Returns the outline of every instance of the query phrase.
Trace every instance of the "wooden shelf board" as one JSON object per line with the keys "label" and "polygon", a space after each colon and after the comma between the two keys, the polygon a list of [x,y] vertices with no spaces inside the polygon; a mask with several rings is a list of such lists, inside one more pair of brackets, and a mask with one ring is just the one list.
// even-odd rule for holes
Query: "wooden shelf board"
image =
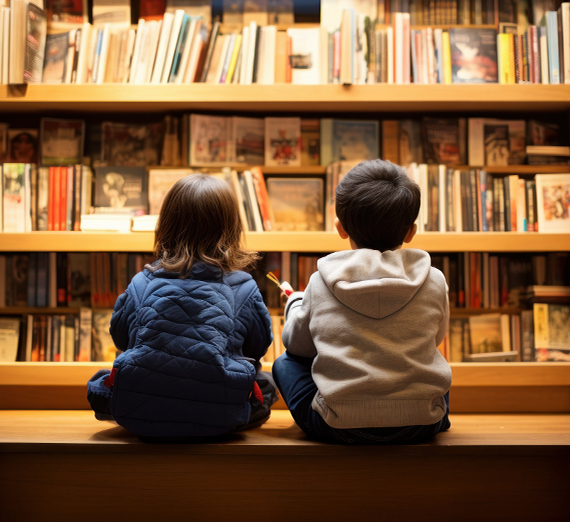
{"label": "wooden shelf board", "polygon": [[63,315],[78,315],[80,308],[64,307],[39,307],[15,306],[13,307],[4,307],[0,308],[0,315],[13,315],[36,314]]}
{"label": "wooden shelf board", "polygon": [[[454,387],[492,386],[570,386],[570,363],[514,363],[451,363]],[[99,368],[111,368],[112,363],[108,362],[38,363],[14,362],[16,363],[0,363],[0,386],[79,386],[84,385]],[[270,371],[271,363],[263,363],[263,370]]]}
{"label": "wooden shelf board", "polygon": [[511,165],[507,166],[481,166],[477,167],[469,166],[456,166],[452,168],[462,170],[466,170],[472,168],[476,168],[484,170],[490,174],[516,174],[531,175],[540,174],[563,173],[570,173],[570,165]]}
{"label": "wooden shelf board", "polygon": [[551,111],[570,109],[570,85],[502,85],[498,84],[430,85],[308,85],[279,84],[273,85],[216,85],[196,83],[188,85],[120,85],[113,84],[93,85],[26,85],[0,86],[0,111],[9,112],[59,110],[93,112],[159,112],[169,110],[193,110],[237,112],[241,111],[311,112],[325,111],[334,113],[366,111],[401,112],[426,111],[454,112],[458,110]]}
{"label": "wooden shelf board", "polygon": [[[153,250],[154,232],[115,233],[95,232],[32,232],[30,233],[0,233],[0,252],[25,252],[30,251],[61,252],[149,252]],[[461,251],[480,252],[529,252],[570,251],[570,233],[562,234],[523,233],[509,232],[485,232],[445,233],[429,232],[417,235],[407,247],[421,249],[432,252],[457,252]],[[321,253],[349,249],[348,243],[333,232],[263,232],[261,233],[247,233],[246,238],[247,248],[258,251],[271,251],[314,252]]]}

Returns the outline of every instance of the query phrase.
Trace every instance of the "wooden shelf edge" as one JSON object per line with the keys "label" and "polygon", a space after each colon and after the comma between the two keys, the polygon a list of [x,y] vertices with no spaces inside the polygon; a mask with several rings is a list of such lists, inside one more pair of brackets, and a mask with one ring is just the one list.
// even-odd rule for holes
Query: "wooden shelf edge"
{"label": "wooden shelf edge", "polygon": [[[526,386],[570,386],[570,363],[451,363],[454,387],[472,387],[487,386],[491,387]],[[100,368],[111,368],[112,362],[36,363],[14,362],[16,363],[0,363],[0,386],[12,385],[27,386],[80,386],[85,385],[91,376]],[[263,371],[271,371],[271,363],[262,363]]]}

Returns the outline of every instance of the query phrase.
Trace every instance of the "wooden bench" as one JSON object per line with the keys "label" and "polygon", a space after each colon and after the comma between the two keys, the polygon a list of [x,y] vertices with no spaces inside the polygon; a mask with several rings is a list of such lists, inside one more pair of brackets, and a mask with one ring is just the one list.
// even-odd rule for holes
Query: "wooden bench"
{"label": "wooden bench", "polygon": [[0,411],[0,519],[4,522],[65,521],[226,521],[428,521],[570,521],[570,415],[548,414],[451,415],[452,428],[426,444],[373,447],[347,447],[308,441],[286,410],[277,410],[263,427],[231,436],[225,442],[185,445],[147,445],[114,423],[97,422],[88,411]]}

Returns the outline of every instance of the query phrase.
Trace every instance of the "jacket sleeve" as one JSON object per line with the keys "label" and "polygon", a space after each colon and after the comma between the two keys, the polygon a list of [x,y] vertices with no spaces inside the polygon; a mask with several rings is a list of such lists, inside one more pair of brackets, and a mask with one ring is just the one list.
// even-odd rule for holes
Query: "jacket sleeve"
{"label": "jacket sleeve", "polygon": [[285,309],[285,324],[282,337],[283,344],[290,353],[303,357],[309,358],[313,358],[318,354],[309,329],[311,305],[311,286],[310,281],[305,292],[295,292],[290,296]]}
{"label": "jacket sleeve", "polygon": [[272,341],[272,334],[271,319],[258,288],[257,285],[250,295],[247,301],[242,308],[241,315],[245,313],[250,314],[249,327],[246,334],[242,348],[243,356],[252,358],[258,361],[264,356]]}
{"label": "jacket sleeve", "polygon": [[110,333],[117,349],[124,351],[130,347],[131,334],[136,332],[132,327],[136,318],[136,311],[137,307],[135,298],[132,293],[131,284],[126,291],[118,297],[113,312],[110,325]]}

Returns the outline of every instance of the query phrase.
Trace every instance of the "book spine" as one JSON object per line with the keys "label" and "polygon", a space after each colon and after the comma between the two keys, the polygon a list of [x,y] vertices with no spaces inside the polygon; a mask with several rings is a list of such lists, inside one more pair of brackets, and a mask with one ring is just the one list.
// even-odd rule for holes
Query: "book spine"
{"label": "book spine", "polygon": [[560,64],[559,55],[558,34],[557,11],[549,11],[546,13],[547,33],[548,61],[549,65],[549,78],[550,84],[560,84]]}
{"label": "book spine", "polygon": [[59,167],[60,175],[60,184],[59,188],[60,196],[59,204],[60,202],[59,215],[59,231],[66,231],[67,217],[67,180],[68,176],[67,167]]}

